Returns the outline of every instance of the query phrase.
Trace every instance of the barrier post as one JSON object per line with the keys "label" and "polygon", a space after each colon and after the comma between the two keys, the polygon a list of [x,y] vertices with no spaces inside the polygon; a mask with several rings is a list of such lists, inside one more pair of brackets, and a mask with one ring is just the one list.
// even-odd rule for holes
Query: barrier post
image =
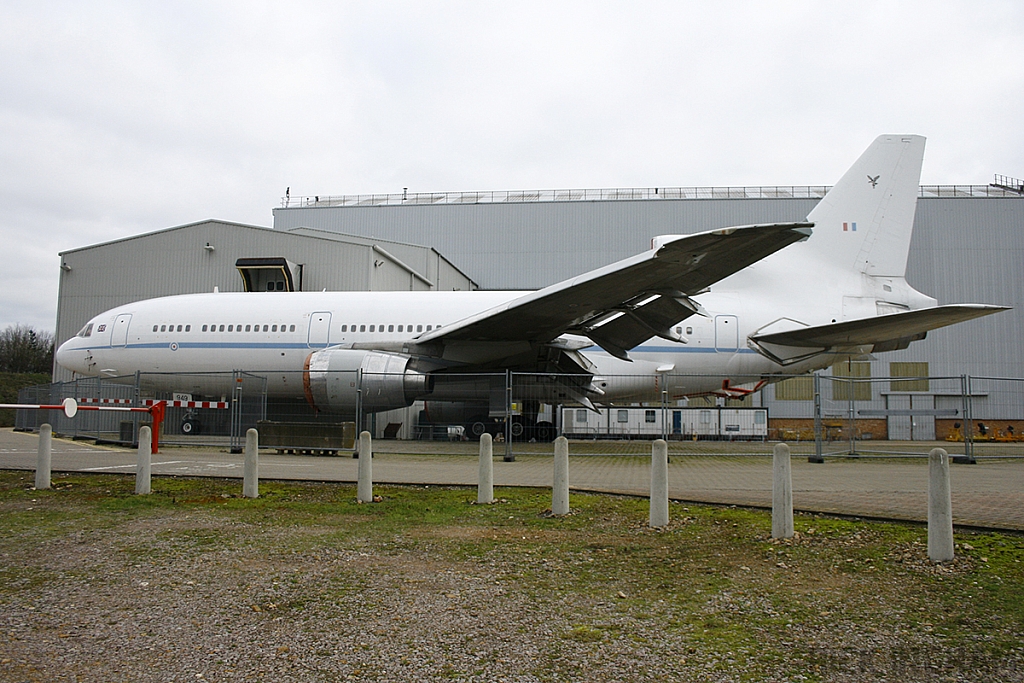
{"label": "barrier post", "polygon": [[554,443],[554,470],[552,494],[552,515],[567,515],[569,511],[568,459],[568,440],[563,436],[559,436]]}
{"label": "barrier post", "polygon": [[135,491],[137,495],[151,494],[151,456],[152,440],[151,429],[148,425],[140,428],[137,462],[136,482]]}
{"label": "barrier post", "polygon": [[663,527],[669,524],[668,493],[668,453],[667,442],[663,439],[659,439],[653,442],[652,452],[649,522],[650,527]]}
{"label": "barrier post", "polygon": [[371,434],[367,431],[360,432],[359,443],[357,483],[357,501],[368,503],[373,502],[372,473],[372,441]]}
{"label": "barrier post", "polygon": [[773,455],[773,487],[772,510],[772,538],[792,538],[794,534],[792,491],[791,464],[790,450],[787,444],[781,443],[775,445]]}
{"label": "barrier post", "polygon": [[36,469],[35,478],[35,488],[39,490],[51,489],[51,463],[52,441],[52,428],[50,424],[45,423],[40,426]]}
{"label": "barrier post", "polygon": [[928,527],[928,555],[931,560],[937,562],[951,561],[954,557],[954,547],[948,453],[944,449],[936,448],[929,453]]}
{"label": "barrier post", "polygon": [[478,477],[478,497],[477,502],[481,504],[488,504],[493,503],[493,451],[492,436],[488,433],[484,433],[480,439],[480,443]]}
{"label": "barrier post", "polygon": [[250,498],[257,498],[259,494],[258,451],[258,430],[251,428],[246,431],[246,438],[244,458],[244,466],[243,497]]}

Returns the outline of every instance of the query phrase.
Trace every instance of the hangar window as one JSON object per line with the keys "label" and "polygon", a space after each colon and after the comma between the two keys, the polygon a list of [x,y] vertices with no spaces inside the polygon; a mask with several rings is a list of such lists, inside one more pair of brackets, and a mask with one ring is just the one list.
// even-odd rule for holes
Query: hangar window
{"label": "hangar window", "polygon": [[92,322],[84,326],[77,336],[82,337],[87,337],[91,336],[93,326]]}

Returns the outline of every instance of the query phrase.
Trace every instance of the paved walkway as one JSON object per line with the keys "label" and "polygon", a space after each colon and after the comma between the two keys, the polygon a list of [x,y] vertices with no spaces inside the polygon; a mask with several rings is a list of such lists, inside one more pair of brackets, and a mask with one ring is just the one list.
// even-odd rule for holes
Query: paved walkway
{"label": "paved walkway", "polygon": [[[810,464],[803,456],[793,456],[794,506],[799,510],[872,517],[925,521],[927,512],[927,459],[830,459],[824,464]],[[685,501],[771,507],[772,459],[762,456],[673,455],[669,468],[671,498]],[[957,524],[1024,531],[1024,460],[983,460],[975,465],[950,465],[954,520]],[[383,483],[475,486],[477,482],[477,457],[471,453],[451,454],[442,442],[430,453],[379,452],[374,458],[374,480]],[[570,486],[575,489],[647,496],[649,489],[649,457],[630,455],[573,456],[570,445]],[[356,482],[357,461],[350,457],[314,457],[260,453],[260,477],[267,479]],[[242,456],[221,451],[164,447],[152,460],[153,475],[242,477]],[[136,455],[133,450],[55,439],[52,448],[53,471],[134,473]],[[551,486],[552,458],[546,455],[520,455],[511,464],[496,455],[494,462],[495,486]],[[34,469],[39,436],[0,428],[0,469]],[[388,450],[401,450],[401,442],[388,442]]]}

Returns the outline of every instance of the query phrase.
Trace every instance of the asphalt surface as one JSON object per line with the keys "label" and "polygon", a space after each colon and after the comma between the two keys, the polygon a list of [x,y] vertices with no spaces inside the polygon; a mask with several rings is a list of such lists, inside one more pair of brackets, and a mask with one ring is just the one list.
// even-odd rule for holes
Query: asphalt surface
{"label": "asphalt surface", "polygon": [[[927,459],[829,458],[824,465],[808,463],[805,456],[792,457],[793,507],[802,511],[925,522],[927,518]],[[772,461],[766,456],[683,454],[673,453],[669,467],[669,495],[676,500],[717,504],[771,507]],[[1024,531],[1024,459],[983,459],[973,465],[950,465],[954,523],[963,526]],[[434,443],[425,449],[421,442],[411,442],[406,450],[401,442],[378,442],[373,467],[375,484],[477,485],[478,457],[463,444]],[[647,496],[650,484],[649,457],[637,455],[573,455],[570,444],[570,487],[575,490]],[[345,482],[356,482],[358,461],[347,455],[333,457],[288,455],[261,451],[259,469],[262,479]],[[164,447],[152,459],[152,475],[242,477],[242,456],[213,448]],[[55,438],[52,443],[52,471],[59,472],[135,473],[136,451],[124,448],[99,446]],[[553,473],[551,454],[516,455],[516,462],[504,462],[495,443],[494,486],[550,487]],[[39,436],[0,428],[0,469],[35,470]]]}

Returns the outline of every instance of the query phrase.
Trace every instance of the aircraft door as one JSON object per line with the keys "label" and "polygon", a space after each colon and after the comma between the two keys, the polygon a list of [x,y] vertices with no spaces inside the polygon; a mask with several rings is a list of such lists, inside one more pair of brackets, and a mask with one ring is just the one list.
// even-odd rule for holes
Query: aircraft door
{"label": "aircraft door", "polygon": [[132,316],[129,314],[122,314],[117,317],[111,331],[111,347],[122,347],[127,346],[128,336],[128,330]]}
{"label": "aircraft door", "polygon": [[313,312],[310,317],[308,336],[308,346],[312,348],[325,347],[329,345],[329,336],[331,320],[331,312]]}
{"label": "aircraft door", "polygon": [[731,315],[717,315],[715,318],[715,347],[718,352],[733,352],[737,351],[739,344],[739,329],[737,316]]}

